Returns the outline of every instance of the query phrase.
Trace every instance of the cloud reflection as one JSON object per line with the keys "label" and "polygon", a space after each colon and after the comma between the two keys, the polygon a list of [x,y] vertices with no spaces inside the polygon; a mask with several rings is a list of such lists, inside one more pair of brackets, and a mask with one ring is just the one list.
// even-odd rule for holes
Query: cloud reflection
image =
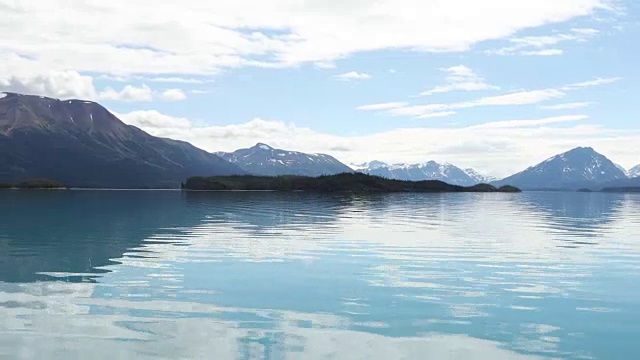
{"label": "cloud reflection", "polygon": [[[630,240],[640,229],[640,215],[634,199],[624,196],[596,200],[545,194],[466,194],[342,196],[260,193],[162,193],[136,196],[134,202],[75,192],[70,198],[29,199],[42,206],[60,205],[61,214],[50,219],[42,212],[33,216],[50,230],[30,229],[21,220],[28,208],[11,218],[17,225],[0,220],[5,250],[0,255],[0,353],[20,348],[19,358],[33,358],[48,351],[106,349],[117,345],[122,357],[149,358],[335,358],[444,358],[528,359],[537,356],[596,356],[612,348],[595,347],[594,333],[584,333],[588,323],[597,323],[621,313],[634,317],[632,309],[640,298],[629,282],[640,277],[640,245]],[[568,239],[588,239],[590,246],[574,240],[572,248],[560,247]],[[76,208],[79,201],[89,209]]]}
{"label": "cloud reflection", "polygon": [[[21,306],[3,307],[0,313],[0,355],[10,355],[13,359],[56,358],[62,359],[90,357],[94,359],[132,358],[141,359],[175,358],[188,359],[325,359],[329,358],[352,359],[432,358],[437,359],[535,359],[539,357],[520,354],[501,348],[498,343],[466,336],[437,334],[412,337],[389,337],[347,329],[350,319],[329,315],[276,311],[226,308],[188,302],[104,300],[88,296],[95,284],[77,284],[53,283],[45,285],[34,283],[21,288],[24,292],[6,292],[5,284],[0,290],[0,304],[6,304],[11,297],[13,303]],[[61,302],[70,305],[62,309],[56,305]],[[62,299],[51,294],[64,294]],[[228,320],[234,318],[245,320]]]}

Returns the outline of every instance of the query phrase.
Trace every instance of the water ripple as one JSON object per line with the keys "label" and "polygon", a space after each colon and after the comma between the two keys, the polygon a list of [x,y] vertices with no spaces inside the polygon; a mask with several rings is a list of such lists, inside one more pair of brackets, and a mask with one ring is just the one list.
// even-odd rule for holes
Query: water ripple
{"label": "water ripple", "polygon": [[640,352],[636,340],[640,331],[640,200],[632,195],[565,193],[489,194],[406,194],[359,196],[324,196],[299,193],[228,193],[130,192],[126,194],[97,192],[23,193],[0,193],[0,212],[7,215],[0,220],[0,358],[90,358],[342,359],[433,358],[464,359],[616,359]]}

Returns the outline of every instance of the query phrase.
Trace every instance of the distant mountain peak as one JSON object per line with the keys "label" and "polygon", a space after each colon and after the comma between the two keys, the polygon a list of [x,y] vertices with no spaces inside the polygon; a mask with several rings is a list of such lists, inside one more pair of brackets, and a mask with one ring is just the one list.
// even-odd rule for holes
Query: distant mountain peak
{"label": "distant mountain peak", "polygon": [[0,95],[0,97],[14,98],[18,98],[24,100],[31,100],[38,101],[45,100],[49,101],[66,102],[80,102],[80,101],[88,103],[95,103],[95,102],[83,100],[73,99],[65,99],[57,98],[46,96],[41,95],[27,94],[12,92],[0,92],[3,96]]}
{"label": "distant mountain peak", "polygon": [[494,181],[498,179],[495,178],[490,176],[485,176],[481,174],[476,170],[472,168],[467,168],[463,169],[463,171],[472,178],[479,183],[489,183]]}
{"label": "distant mountain peak", "polygon": [[275,149],[267,144],[259,142],[252,148],[257,148],[262,150],[269,151],[273,150]]}
{"label": "distant mountain peak", "polygon": [[596,154],[600,155],[591,147],[576,147],[562,153],[557,154],[552,156],[545,161],[550,161],[559,158],[563,158],[567,156],[584,155],[592,155]]}
{"label": "distant mountain peak", "polygon": [[390,165],[379,161],[373,161],[357,166],[358,171],[387,178],[393,179],[414,181],[433,180],[438,180],[457,185],[468,186],[474,185],[479,183],[486,182],[486,178],[480,175],[474,170],[471,171],[463,170],[449,163],[441,163],[432,160],[422,163],[399,163]]}
{"label": "distant mountain peak", "polygon": [[362,170],[366,169],[370,170],[379,168],[383,167],[387,167],[390,165],[382,161],[374,160],[373,161],[361,163],[353,163],[351,167],[357,170]]}
{"label": "distant mountain peak", "polygon": [[294,151],[278,149],[272,147],[264,143],[258,143],[252,147],[247,149],[239,149],[231,153],[219,152],[215,154],[247,171],[248,173],[267,176],[286,175],[316,176],[325,175],[330,175],[348,172],[354,172],[351,168],[331,156],[324,154],[311,154]]}
{"label": "distant mountain peak", "polygon": [[576,152],[587,151],[592,152],[596,152],[593,147],[587,146],[580,146],[575,148],[574,148],[568,151],[567,152],[567,153]]}
{"label": "distant mountain peak", "polygon": [[628,178],[626,172],[617,165],[591,147],[578,147],[551,157],[539,164],[530,167],[523,171],[498,182],[497,185],[507,184],[526,189],[555,189],[570,188],[591,183],[601,183]]}
{"label": "distant mountain peak", "polygon": [[100,104],[90,101],[73,99],[69,100],[62,100],[43,96],[22,94],[7,92],[4,97],[0,98],[0,133],[7,135],[22,129],[29,129],[42,133],[59,133],[66,132],[91,133],[100,133],[115,138],[124,138],[130,135],[129,126],[125,124]]}
{"label": "distant mountain peak", "polygon": [[373,161],[372,161],[367,164],[369,168],[376,168],[390,166],[386,163],[381,161],[375,160]]}

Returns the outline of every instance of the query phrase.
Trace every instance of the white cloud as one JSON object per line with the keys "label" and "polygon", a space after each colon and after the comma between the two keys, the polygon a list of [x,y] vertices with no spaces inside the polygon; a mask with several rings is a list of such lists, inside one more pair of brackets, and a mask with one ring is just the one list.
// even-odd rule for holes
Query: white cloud
{"label": "white cloud", "polygon": [[130,77],[126,76],[122,76],[106,74],[99,74],[101,75],[97,76],[97,79],[110,81],[119,82],[128,82],[130,79]]}
{"label": "white cloud", "polygon": [[[551,99],[564,97],[565,93],[556,89],[545,89],[539,90],[525,91],[480,98],[472,101],[447,104],[407,105],[405,103],[388,103],[395,105],[386,108],[387,112],[393,116],[412,116],[420,118],[437,117],[447,116],[455,114],[454,110],[488,106],[505,106],[528,105],[537,104]],[[384,110],[377,108],[386,104],[372,104],[358,107],[361,110]],[[401,104],[405,105],[399,106]]]}
{"label": "white cloud", "polygon": [[46,96],[56,98],[68,98],[93,99],[97,96],[92,77],[82,75],[74,71],[55,71],[44,74],[30,75],[12,75],[5,77],[0,73],[0,91]]}
{"label": "white cloud", "polygon": [[623,78],[617,77],[611,77],[607,78],[597,78],[593,80],[566,85],[562,87],[562,90],[576,90],[584,88],[593,87],[603,85],[611,84],[619,81]]}
{"label": "white cloud", "polygon": [[[488,0],[483,2],[464,0],[441,1],[437,3],[411,0],[345,1],[252,0],[193,2],[170,0],[155,3],[151,12],[147,0],[114,0],[106,2],[90,2],[78,0],[50,0],[45,2],[20,2],[20,6],[9,5],[2,8],[2,21],[0,25],[0,73],[14,73],[5,69],[32,66],[59,71],[73,69],[79,72],[107,73],[115,75],[138,74],[161,74],[173,76],[183,74],[215,74],[224,69],[252,66],[290,67],[306,63],[329,63],[358,53],[394,49],[428,52],[451,52],[464,51],[481,42],[507,38],[522,30],[592,15],[609,8],[610,0],[576,0],[568,1],[546,0]],[[104,24],[118,24],[105,32]],[[38,31],[28,31],[36,24]]]}
{"label": "white cloud", "polygon": [[440,69],[447,74],[446,80],[447,84],[434,87],[434,88],[421,93],[420,95],[425,96],[441,93],[446,93],[454,91],[471,91],[494,90],[499,89],[499,87],[488,84],[485,79],[481,77],[469,68],[463,65],[459,65],[448,68]]}
{"label": "white cloud", "polygon": [[548,110],[572,110],[576,109],[585,108],[591,105],[591,103],[589,102],[574,102],[570,103],[565,103],[552,105],[540,106],[541,109]]}
{"label": "white cloud", "polygon": [[357,71],[353,71],[345,73],[337,75],[333,77],[341,81],[349,81],[364,80],[368,80],[372,78],[372,76],[366,73],[356,72]]}
{"label": "white cloud", "polygon": [[533,127],[545,125],[570,122],[574,122],[584,120],[589,118],[585,115],[570,115],[568,116],[561,116],[541,119],[531,120],[512,120],[491,122],[471,127],[471,128],[476,129],[497,129],[514,128]]}
{"label": "white cloud", "polygon": [[202,90],[197,89],[193,90],[190,90],[189,93],[199,95],[209,94],[214,92],[214,90]]}
{"label": "white cloud", "polygon": [[431,104],[427,105],[412,105],[400,107],[393,108],[388,110],[388,113],[393,116],[411,116],[418,117],[430,114],[432,113],[450,110],[456,108],[456,104]]}
{"label": "white cloud", "polygon": [[[75,71],[54,71],[49,73],[18,76],[14,75],[4,78],[0,76],[0,91],[12,92],[66,99],[75,98],[89,100],[106,100],[132,102],[148,102],[153,100],[155,92],[145,84],[139,87],[131,85],[126,85],[120,91],[109,87],[99,92],[95,89],[92,76],[83,75]],[[186,99],[186,95],[180,89],[169,89],[159,95],[164,101],[180,101]]]}
{"label": "white cloud", "polygon": [[119,114],[122,120],[132,125],[148,128],[161,128],[165,129],[167,128],[174,129],[178,128],[183,129],[191,128],[191,123],[188,119],[166,115],[154,110],[149,110],[145,111],[136,111],[125,114]]}
{"label": "white cloud", "polygon": [[142,87],[137,87],[130,85],[126,85],[122,90],[118,91],[112,88],[107,88],[99,94],[98,98],[102,100],[122,101],[127,102],[149,102],[153,100],[153,92],[151,88],[145,85],[140,86]]}
{"label": "white cloud", "polygon": [[206,82],[212,82],[211,80],[207,81],[206,81],[199,79],[192,78],[176,77],[155,77],[146,79],[144,79],[153,82],[170,83],[193,84],[203,84]]}
{"label": "white cloud", "polygon": [[567,33],[561,33],[544,36],[535,36],[519,37],[508,39],[511,45],[495,50],[487,50],[488,54],[507,56],[505,55],[539,56],[552,56],[561,55],[565,52],[561,49],[548,47],[552,46],[556,46],[562,43],[571,42],[583,42],[599,34],[600,30],[589,28],[575,28]]}
{"label": "white cloud", "polygon": [[418,118],[420,119],[433,118],[448,117],[456,114],[456,112],[452,111],[443,111],[441,112],[436,112],[424,114],[417,117]]}
{"label": "white cloud", "polygon": [[564,51],[560,49],[544,49],[542,50],[534,50],[522,51],[521,50],[520,55],[527,56],[554,56],[563,55]]}
{"label": "white cloud", "polygon": [[481,98],[471,102],[456,104],[455,108],[468,108],[480,106],[497,106],[520,105],[526,105],[535,104],[552,99],[564,97],[565,93],[556,89],[545,89],[541,90],[537,90],[516,92],[502,95]]}
{"label": "white cloud", "polygon": [[331,61],[317,61],[319,62],[315,62],[314,64],[317,68],[324,69],[334,69],[337,67],[335,62]]}
{"label": "white cloud", "polygon": [[187,96],[182,89],[169,89],[162,92],[161,96],[162,100],[172,102],[183,101],[187,99]]}
{"label": "white cloud", "polygon": [[155,136],[164,137],[168,137],[190,131],[193,127],[191,121],[185,118],[175,117],[164,114],[154,110],[149,110],[145,111],[136,111],[124,114],[113,113],[124,122],[142,129]]}
{"label": "white cloud", "polygon": [[[395,102],[367,105],[357,107],[358,110],[367,110],[372,111],[379,110],[383,110],[392,116],[407,116],[420,118],[439,117],[454,115],[454,110],[491,106],[514,106],[533,105],[545,102],[550,100],[562,98],[567,96],[567,92],[584,88],[614,83],[622,78],[597,78],[593,80],[561,86],[556,88],[522,91],[493,96],[483,97],[472,101],[444,104],[411,104],[404,102]],[[460,68],[458,72],[462,73],[470,71],[465,68]],[[572,106],[583,107],[581,103],[572,103]]]}
{"label": "white cloud", "polygon": [[406,102],[388,102],[386,103],[382,103],[366,105],[361,106],[357,107],[357,110],[366,111],[382,110],[386,110],[403,107],[409,104]]}
{"label": "white cloud", "polygon": [[332,154],[345,163],[361,163],[375,159],[390,163],[417,162],[428,160],[447,161],[463,167],[472,167],[495,176],[505,176],[559,153],[577,146],[594,146],[617,162],[630,167],[637,163],[637,147],[619,147],[620,143],[635,144],[640,143],[640,131],[616,130],[579,123],[587,117],[579,114],[539,119],[496,121],[478,125],[458,128],[442,127],[426,127],[404,128],[358,136],[341,136],[322,133],[286,122],[256,119],[240,124],[221,126],[197,126],[185,118],[175,118],[156,112],[147,111],[120,115],[125,122],[134,124],[155,135],[188,141],[208,151],[232,151],[238,148],[251,146],[258,140],[276,147],[315,153],[319,152]]}

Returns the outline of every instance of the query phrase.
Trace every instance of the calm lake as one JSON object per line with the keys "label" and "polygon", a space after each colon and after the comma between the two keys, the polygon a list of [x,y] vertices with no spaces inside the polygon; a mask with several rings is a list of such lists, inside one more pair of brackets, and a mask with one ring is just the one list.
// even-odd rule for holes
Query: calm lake
{"label": "calm lake", "polygon": [[0,191],[0,359],[485,359],[636,359],[640,357],[640,195],[585,193],[458,194],[401,194],[357,196],[263,193],[184,193],[177,191]]}

